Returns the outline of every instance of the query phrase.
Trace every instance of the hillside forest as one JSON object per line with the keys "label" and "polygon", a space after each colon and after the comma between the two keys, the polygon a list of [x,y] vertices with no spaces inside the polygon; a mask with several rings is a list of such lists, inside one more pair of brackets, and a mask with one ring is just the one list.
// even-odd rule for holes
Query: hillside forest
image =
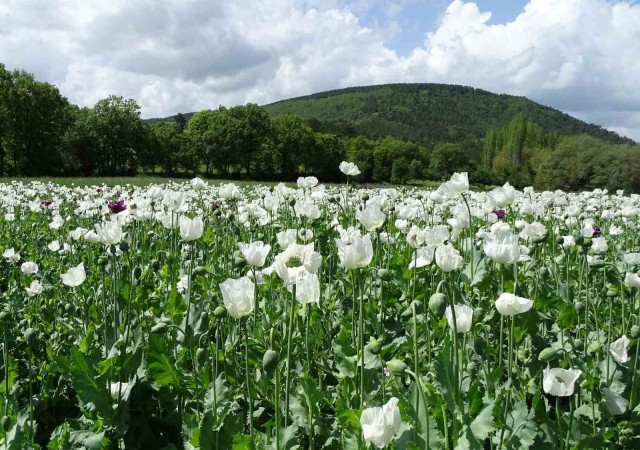
{"label": "hillside forest", "polygon": [[401,184],[423,180],[445,180],[454,172],[467,171],[474,184],[495,185],[508,181],[518,187],[531,186],[543,190],[575,190],[603,188],[640,192],[640,146],[631,140],[520,97],[498,95],[471,88],[441,85],[392,85],[330,92],[263,106],[252,104],[201,111],[157,120],[142,120],[138,102],[112,94],[89,108],[72,105],[54,85],[36,80],[33,75],[21,70],[9,71],[0,63],[0,176],[132,176],[142,172],[184,177],[199,174],[208,177],[270,181],[288,181],[302,175],[316,175],[323,183],[343,180],[337,166],[345,159],[356,163],[362,171],[359,182]]}

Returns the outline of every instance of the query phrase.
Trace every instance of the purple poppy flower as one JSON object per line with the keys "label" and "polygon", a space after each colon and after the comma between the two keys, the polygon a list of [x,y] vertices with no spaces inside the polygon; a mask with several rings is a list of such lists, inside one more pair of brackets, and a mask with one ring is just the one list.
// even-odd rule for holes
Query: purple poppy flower
{"label": "purple poppy flower", "polygon": [[42,206],[46,207],[50,206],[53,202],[52,200],[42,200],[41,203]]}
{"label": "purple poppy flower", "polygon": [[596,237],[600,236],[601,235],[601,231],[600,227],[596,226],[593,226],[593,236]]}
{"label": "purple poppy flower", "polygon": [[492,212],[496,215],[498,219],[504,219],[506,216],[506,211],[503,209],[494,209]]}
{"label": "purple poppy flower", "polygon": [[117,200],[119,201],[114,201],[108,202],[108,206],[109,208],[113,214],[117,214],[127,209],[127,207],[124,202],[124,200]]}

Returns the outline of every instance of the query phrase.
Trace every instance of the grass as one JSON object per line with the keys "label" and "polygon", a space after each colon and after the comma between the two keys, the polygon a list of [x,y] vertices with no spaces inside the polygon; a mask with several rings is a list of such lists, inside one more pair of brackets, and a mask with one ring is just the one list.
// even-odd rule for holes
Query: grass
{"label": "grass", "polygon": [[[12,177],[0,177],[0,183],[10,183],[16,181],[26,183],[32,182],[53,183],[64,186],[96,186],[100,185],[111,186],[123,185],[142,186],[172,182],[182,183],[190,180],[187,178],[175,178],[155,176],[137,176],[135,177]],[[218,184],[232,182],[241,187],[249,186],[258,184],[269,185],[276,185],[278,182],[264,182],[237,180],[206,179],[206,181],[212,184]]]}
{"label": "grass", "polygon": [[[190,178],[181,177],[177,178],[147,175],[140,175],[133,177],[0,177],[0,184],[9,183],[16,181],[26,183],[35,181],[45,183],[51,182],[63,186],[124,186],[128,185],[135,186],[147,186],[153,184],[159,184],[173,182],[180,183],[187,182]],[[210,179],[203,177],[208,183],[215,185],[225,183],[233,183],[242,188],[250,186],[259,185],[274,186],[280,183],[276,181],[261,181]],[[426,180],[411,180],[407,186],[411,188],[435,190],[441,185],[442,181]],[[394,187],[398,185],[390,184],[368,183],[359,186],[369,188]],[[471,189],[477,191],[488,191],[496,186],[478,186],[472,185]],[[285,182],[285,186],[296,187],[296,182]],[[322,183],[328,186],[340,186],[340,183]]]}

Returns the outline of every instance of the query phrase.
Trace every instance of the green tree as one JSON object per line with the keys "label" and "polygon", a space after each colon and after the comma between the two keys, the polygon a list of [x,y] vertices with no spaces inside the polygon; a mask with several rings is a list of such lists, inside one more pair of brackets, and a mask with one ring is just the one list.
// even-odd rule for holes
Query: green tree
{"label": "green tree", "polygon": [[163,171],[166,175],[173,175],[177,166],[182,146],[185,145],[185,139],[183,134],[180,129],[180,124],[176,122],[159,122],[148,127],[149,137],[147,151],[142,159],[143,165],[155,171],[156,166],[162,167]]}
{"label": "green tree", "polygon": [[374,152],[375,146],[375,142],[362,136],[359,136],[354,138],[345,140],[345,144],[349,161],[356,163],[361,171],[361,181],[368,182],[372,181],[375,167],[375,156]]}
{"label": "green tree", "polygon": [[269,116],[265,109],[255,104],[250,103],[243,106],[237,106],[229,109],[227,114],[241,122],[236,129],[238,135],[235,140],[238,159],[238,163],[244,170],[247,175],[251,175],[257,170],[256,157],[258,153],[269,138],[272,132],[271,127],[271,121]]}
{"label": "green tree", "polygon": [[467,165],[468,159],[466,154],[461,145],[449,143],[438,143],[435,147],[430,156],[429,171],[430,178],[437,180],[444,180],[449,178],[452,173],[468,169]]}
{"label": "green tree", "polygon": [[280,172],[281,177],[286,180],[293,179],[300,171],[302,165],[305,171],[309,161],[308,157],[309,153],[313,151],[315,144],[314,133],[304,120],[296,116],[289,114],[278,116],[272,120],[273,132],[273,142],[279,162]]}
{"label": "green tree", "polygon": [[315,133],[315,150],[308,154],[305,166],[307,173],[312,174],[316,176],[323,181],[339,181],[341,173],[339,170],[339,164],[346,158],[346,151],[343,141],[337,136],[333,134],[323,133]]}
{"label": "green tree", "polygon": [[[3,147],[8,157],[13,175],[22,174],[31,176],[59,172],[61,168],[60,154],[65,131],[70,124],[70,106],[68,102],[53,85],[36,81],[32,75],[24,71],[14,71],[8,77],[3,68],[0,82],[8,88],[3,94],[4,99],[1,113],[4,117]],[[4,155],[1,166],[5,165]]]}
{"label": "green tree", "polygon": [[97,175],[132,175],[137,171],[139,155],[144,152],[144,148],[147,143],[147,134],[140,117],[140,108],[135,100],[113,95],[99,101],[95,105],[83,119],[85,123],[82,124],[90,138]]}
{"label": "green tree", "polygon": [[207,110],[196,113],[189,122],[185,132],[196,154],[200,155],[200,162],[206,165],[206,172],[209,176],[214,168],[224,175],[230,174],[240,161],[240,154],[242,150],[243,138],[246,132],[243,122],[231,115],[227,109],[221,108],[217,110]]}

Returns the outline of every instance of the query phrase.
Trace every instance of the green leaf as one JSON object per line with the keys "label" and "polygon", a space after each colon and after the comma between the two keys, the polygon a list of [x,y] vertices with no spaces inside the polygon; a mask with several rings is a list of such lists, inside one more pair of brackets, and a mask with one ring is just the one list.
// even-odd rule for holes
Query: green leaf
{"label": "green leaf", "polygon": [[454,376],[453,367],[450,361],[450,344],[447,340],[447,342],[439,353],[436,361],[435,362],[435,371],[436,373],[435,382],[440,388],[440,390],[446,401],[448,409],[453,410],[454,408],[454,399],[453,395],[454,389]]}
{"label": "green leaf", "polygon": [[233,439],[232,450],[253,450],[254,448],[253,441],[251,436],[241,434],[237,434],[239,435],[235,435]]}
{"label": "green leaf", "polygon": [[109,394],[106,385],[101,382],[97,374],[85,355],[76,348],[71,348],[71,363],[70,367],[72,380],[74,388],[81,402],[86,409],[90,411],[96,411],[102,418],[109,418],[113,415],[112,402]]}
{"label": "green leaf", "polygon": [[[10,394],[15,383],[19,376],[17,363],[14,358],[12,358],[9,354],[5,353],[4,355],[7,359],[6,358],[7,363],[9,376],[8,377],[8,388]],[[4,378],[0,384],[0,391],[3,395],[3,397],[6,397],[5,387],[5,382]]]}
{"label": "green leaf", "polygon": [[169,384],[178,389],[180,385],[180,379],[173,363],[170,358],[171,353],[168,350],[161,336],[149,334],[149,345],[147,357],[148,365],[148,372],[151,377],[157,384],[161,386]]}
{"label": "green leaf", "polygon": [[204,415],[201,421],[199,431],[199,442],[200,450],[216,450],[215,436],[214,425],[214,419],[212,411],[207,411]]}
{"label": "green leaf", "polygon": [[483,409],[475,418],[470,425],[470,428],[475,438],[480,441],[484,441],[494,429],[493,414],[494,402],[492,402]]}
{"label": "green leaf", "polygon": [[99,433],[95,433],[91,431],[70,431],[69,442],[72,444],[78,445],[87,450],[100,450],[104,439],[104,432]]}
{"label": "green leaf", "polygon": [[336,367],[339,371],[339,375],[343,378],[350,378],[355,377],[356,373],[357,352],[353,347],[351,343],[351,337],[344,327],[332,342],[332,349],[334,354]]}
{"label": "green leaf", "polygon": [[526,402],[523,400],[516,404],[515,409],[506,415],[506,424],[507,428],[510,432],[507,437],[507,442],[504,446],[508,449],[519,450],[526,450],[532,446],[536,438],[537,428],[534,419],[534,410],[529,411],[527,407]]}
{"label": "green leaf", "polygon": [[361,448],[360,444],[361,440],[361,431],[359,414],[351,410],[347,410],[338,414],[338,420],[341,427],[342,437],[341,441],[343,445],[341,450],[360,450]]}
{"label": "green leaf", "polygon": [[214,419],[213,424],[213,428],[218,431],[222,426],[227,415],[231,408],[231,403],[227,395],[227,388],[223,373],[220,373],[205,395],[204,404],[206,409],[211,411]]}
{"label": "green leaf", "polygon": [[273,450],[296,450],[300,448],[297,439],[296,433],[297,429],[296,425],[292,425],[294,424],[280,430],[280,447],[276,449],[276,443],[275,439],[271,442],[270,449]]}

